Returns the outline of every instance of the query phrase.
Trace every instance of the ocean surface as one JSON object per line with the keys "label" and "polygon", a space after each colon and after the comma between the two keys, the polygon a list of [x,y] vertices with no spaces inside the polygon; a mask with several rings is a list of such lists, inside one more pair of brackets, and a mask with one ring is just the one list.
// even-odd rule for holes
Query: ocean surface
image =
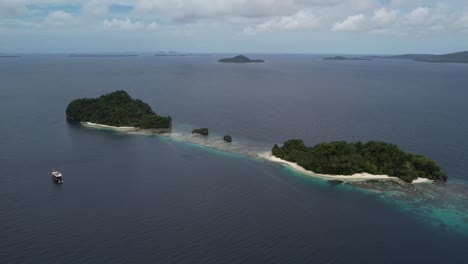
{"label": "ocean surface", "polygon": [[[406,60],[379,59],[370,61],[323,61],[315,55],[251,55],[266,60],[264,64],[222,64],[215,62],[224,55],[173,57],[70,57],[66,55],[25,55],[19,58],[0,58],[0,263],[352,263],[468,263],[468,65],[423,63]],[[376,140],[394,143],[406,150],[430,156],[440,164],[450,177],[446,184],[424,184],[412,186],[384,183],[352,183],[335,186],[324,180],[308,176],[261,158],[274,145],[292,138],[302,138],[308,145],[337,140],[360,141]],[[174,122],[173,132],[165,136],[121,133],[84,127],[66,122],[64,111],[68,103],[74,98],[93,97],[120,89],[150,104],[158,114],[171,115]],[[49,179],[52,168],[58,168],[64,175],[64,185],[56,185]],[[189,133],[194,127],[209,127],[210,137],[193,136]],[[224,134],[232,134],[234,142],[230,145],[221,141]]]}

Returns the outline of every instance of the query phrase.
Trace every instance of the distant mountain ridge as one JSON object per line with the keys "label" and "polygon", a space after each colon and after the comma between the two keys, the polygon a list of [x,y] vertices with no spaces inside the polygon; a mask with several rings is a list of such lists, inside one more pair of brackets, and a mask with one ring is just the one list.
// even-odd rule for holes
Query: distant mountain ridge
{"label": "distant mountain ridge", "polygon": [[345,60],[372,60],[371,58],[367,58],[353,57],[336,56],[334,57],[328,57],[321,59],[324,60],[340,60],[338,61]]}
{"label": "distant mountain ridge", "polygon": [[410,59],[416,61],[436,63],[468,63],[468,51],[464,51],[462,52],[458,52],[446,54],[439,55],[429,54],[408,54],[383,57],[385,58],[406,59]]}

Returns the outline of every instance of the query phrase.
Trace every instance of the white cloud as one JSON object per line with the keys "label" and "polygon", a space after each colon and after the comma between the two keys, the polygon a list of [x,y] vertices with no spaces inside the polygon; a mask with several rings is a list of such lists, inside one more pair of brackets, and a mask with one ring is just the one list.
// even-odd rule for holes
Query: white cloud
{"label": "white cloud", "polygon": [[129,19],[122,20],[118,19],[113,19],[111,20],[104,20],[103,24],[105,29],[114,30],[122,30],[131,31],[143,29],[144,27],[143,23],[139,21],[134,22]]}
{"label": "white cloud", "polygon": [[347,5],[362,9],[369,7],[370,3],[374,3],[376,0],[280,0],[186,0],[136,0],[134,13],[142,15],[161,14],[169,17],[174,20],[179,22],[190,23],[202,19],[235,17],[256,18],[271,18],[285,16],[291,16],[299,12],[310,9],[335,7]]}
{"label": "white cloud", "polygon": [[320,22],[320,19],[314,15],[308,12],[301,11],[291,16],[285,16],[273,18],[266,21],[254,27],[248,27],[244,29],[244,33],[249,34],[255,34],[261,32],[266,32],[289,31],[298,31],[317,28]]}
{"label": "white cloud", "polygon": [[429,8],[423,7],[419,7],[415,9],[407,16],[407,18],[410,24],[417,25],[423,24],[429,16],[430,14]]}
{"label": "white cloud", "polygon": [[468,11],[465,11],[461,17],[458,22],[458,24],[461,30],[465,32],[468,32]]}
{"label": "white cloud", "polygon": [[73,17],[71,14],[64,11],[58,10],[59,11],[54,11],[49,13],[45,20],[45,24],[47,25],[58,26],[64,26],[73,22]]}
{"label": "white cloud", "polygon": [[380,8],[374,12],[374,14],[372,18],[372,21],[380,25],[387,25],[392,23],[396,21],[397,17],[398,17],[399,11],[394,9],[389,10],[385,8]]}
{"label": "white cloud", "polygon": [[103,25],[105,29],[110,30],[119,30],[128,31],[149,30],[154,30],[158,29],[159,25],[155,22],[152,22],[148,24],[146,24],[140,21],[133,21],[129,19],[122,20],[120,19],[114,19],[110,20],[104,20]]}
{"label": "white cloud", "polygon": [[156,30],[160,27],[159,26],[156,22],[152,22],[146,26],[146,29],[152,31]]}
{"label": "white cloud", "polygon": [[[14,25],[11,30],[18,30],[36,27],[45,28],[53,26],[71,26],[75,28],[103,30],[124,30],[128,31],[145,30],[155,30],[173,32],[184,26],[204,24],[205,28],[199,27],[190,30],[190,34],[205,34],[212,31],[242,31],[247,34],[287,31],[302,31],[316,29],[337,31],[358,31],[376,34],[409,35],[418,34],[432,34],[437,31],[448,32],[468,31],[468,9],[463,10],[467,0],[454,0],[444,4],[439,0],[392,0],[388,1],[376,0],[66,0],[0,0],[0,27],[9,28],[10,25]],[[124,5],[132,7],[128,13],[110,13],[110,7],[114,4]],[[53,10],[60,6],[77,5],[79,10],[52,11],[48,14],[43,14],[48,10]],[[164,21],[163,26],[151,21]]]}
{"label": "white cloud", "polygon": [[350,16],[347,18],[342,22],[337,22],[333,25],[332,30],[333,31],[358,31],[362,30],[366,27],[367,21],[366,17],[362,14],[358,14],[356,15]]}

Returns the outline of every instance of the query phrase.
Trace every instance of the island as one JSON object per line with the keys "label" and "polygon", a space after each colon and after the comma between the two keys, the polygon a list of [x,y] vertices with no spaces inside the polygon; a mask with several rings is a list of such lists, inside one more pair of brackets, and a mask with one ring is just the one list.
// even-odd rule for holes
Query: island
{"label": "island", "polygon": [[224,141],[229,143],[232,142],[232,138],[231,135],[225,135],[223,138]]}
{"label": "island", "polygon": [[253,60],[243,55],[239,55],[231,58],[225,58],[218,60],[218,62],[225,63],[263,63],[264,61],[260,59],[257,59]]}
{"label": "island", "polygon": [[172,120],[170,116],[165,117],[157,115],[148,104],[138,99],[133,99],[126,91],[121,90],[103,95],[98,98],[90,98],[76,99],[70,102],[66,109],[66,118],[71,121],[84,122],[89,122],[97,124],[118,127],[132,127],[144,129],[151,129],[170,128],[172,124]]}
{"label": "island", "polygon": [[199,129],[194,129],[192,130],[192,134],[198,134],[206,136],[210,135],[209,134],[208,128],[197,128]]}
{"label": "island", "polygon": [[120,54],[107,53],[103,54],[69,54],[69,57],[95,57],[99,58],[116,57],[136,57],[140,55],[138,54]]}
{"label": "island", "polygon": [[374,56],[374,58],[380,58],[403,59],[407,59],[421,62],[440,63],[468,63],[468,51],[462,51],[464,52],[459,52],[439,55],[429,54],[409,54],[390,56]]}
{"label": "island", "polygon": [[364,58],[352,57],[336,56],[334,57],[328,57],[321,59],[324,60],[336,60],[341,61],[348,60],[352,60],[357,61],[355,60],[364,61],[372,60],[369,58]]}
{"label": "island", "polygon": [[366,143],[361,142],[351,143],[341,141],[319,144],[312,147],[307,147],[301,139],[294,139],[285,142],[281,147],[274,145],[272,152],[273,156],[286,161],[295,163],[308,171],[315,173],[331,175],[352,175],[360,173],[366,173],[376,175],[386,175],[396,177],[406,182],[410,183],[419,178],[437,181],[446,181],[448,177],[434,161],[429,158],[422,155],[415,155],[402,150],[395,145],[382,142],[370,141]]}

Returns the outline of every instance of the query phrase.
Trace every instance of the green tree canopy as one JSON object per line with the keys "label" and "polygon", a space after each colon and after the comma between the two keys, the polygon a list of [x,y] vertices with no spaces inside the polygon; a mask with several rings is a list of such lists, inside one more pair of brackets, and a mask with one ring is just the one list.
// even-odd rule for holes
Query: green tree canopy
{"label": "green tree canopy", "polygon": [[152,128],[170,128],[172,120],[170,116],[165,117],[157,115],[153,111],[149,105],[138,99],[134,99],[129,96],[127,92],[121,90],[103,95],[95,99],[84,98],[86,99],[77,99],[70,102],[66,110],[66,115],[68,119],[83,122],[90,122],[113,126],[129,126],[147,129]]}
{"label": "green tree canopy", "polygon": [[421,155],[414,155],[398,148],[396,145],[372,141],[365,143],[360,142],[350,143],[343,141],[324,143],[319,144],[313,147],[306,147],[302,140],[294,139],[285,142],[282,147],[275,145],[272,150],[273,155],[279,158],[296,163],[308,170],[318,173],[326,174],[345,175],[351,175],[357,173],[382,174],[397,177],[407,182],[411,182],[418,177],[434,180],[447,181],[447,176],[435,162],[429,158]]}

